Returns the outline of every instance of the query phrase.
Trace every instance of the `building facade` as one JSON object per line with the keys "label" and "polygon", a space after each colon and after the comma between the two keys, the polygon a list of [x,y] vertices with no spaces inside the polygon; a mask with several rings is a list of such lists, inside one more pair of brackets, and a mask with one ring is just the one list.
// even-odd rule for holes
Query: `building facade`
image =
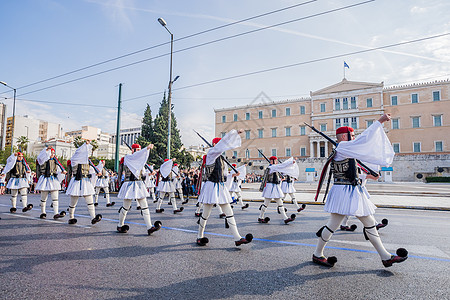
{"label": "building facade", "polygon": [[335,130],[342,126],[352,126],[358,135],[385,113],[390,113],[393,120],[383,125],[397,156],[412,155],[417,157],[425,155],[450,155],[450,80],[399,86],[385,87],[383,82],[379,83],[356,82],[344,79],[340,82],[311,93],[309,98],[272,102],[215,110],[215,128],[216,136],[222,136],[231,129],[244,128],[245,132],[242,136],[242,147],[226,153],[227,157],[237,157],[248,161],[263,162],[261,152],[268,157],[274,155],[284,159],[292,156],[302,159],[326,158],[331,152],[334,146],[324,138],[310,129],[305,123],[313,126],[335,140]]}
{"label": "building facade", "polygon": [[[141,135],[141,127],[136,128],[121,129],[120,132],[120,145],[125,145],[125,141],[128,145],[132,146],[131,145],[136,142],[137,138]],[[111,137],[111,143],[115,144],[116,140],[116,134],[112,134]]]}

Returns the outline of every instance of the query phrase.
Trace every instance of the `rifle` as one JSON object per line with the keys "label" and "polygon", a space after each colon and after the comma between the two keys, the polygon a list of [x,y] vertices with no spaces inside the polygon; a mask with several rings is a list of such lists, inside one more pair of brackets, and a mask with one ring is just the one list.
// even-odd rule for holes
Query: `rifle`
{"label": "rifle", "polygon": [[[270,160],[266,157],[260,149],[257,149],[260,154],[267,160],[267,163],[268,161],[270,165]],[[281,163],[283,162],[279,159],[277,160]]]}
{"label": "rifle", "polygon": [[[239,173],[233,165],[232,167],[232,165],[222,154],[221,156],[222,158],[225,162],[235,173]],[[208,146],[212,148],[213,146],[202,136],[196,131],[194,129],[194,131]]]}
{"label": "rifle", "polygon": [[[150,166],[146,163],[144,166],[145,168],[151,172],[153,172],[153,171]],[[122,139],[121,141],[131,150],[132,150],[131,146],[124,140]]]}
{"label": "rifle", "polygon": [[[369,174],[375,177],[378,177],[379,175],[378,173],[372,170],[363,163],[360,160],[356,159],[357,162],[359,166],[360,166],[364,173]],[[305,122],[304,123],[305,125],[309,127],[314,131],[319,134],[330,142],[336,147],[337,147],[338,143],[329,137],[325,134],[318,130],[313,126],[310,125]]]}

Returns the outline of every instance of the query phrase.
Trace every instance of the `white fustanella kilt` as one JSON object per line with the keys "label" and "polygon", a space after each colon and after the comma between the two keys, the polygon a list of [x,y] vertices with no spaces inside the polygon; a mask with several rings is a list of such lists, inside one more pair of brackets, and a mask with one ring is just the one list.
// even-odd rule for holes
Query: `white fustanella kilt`
{"label": "white fustanella kilt", "polygon": [[159,192],[166,192],[170,193],[175,191],[174,187],[171,181],[160,181],[158,185],[157,190]]}
{"label": "white fustanella kilt", "polygon": [[262,195],[262,197],[267,198],[273,199],[282,198],[284,197],[284,195],[281,189],[280,184],[266,183],[266,185],[264,188]]}
{"label": "white fustanella kilt", "polygon": [[117,198],[122,199],[142,199],[150,196],[145,185],[143,181],[139,180],[140,181],[125,181],[122,185],[117,197]]}
{"label": "white fustanella kilt", "polygon": [[42,174],[39,178],[37,183],[35,189],[39,191],[58,191],[61,189],[61,185],[57,177],[53,176],[48,177],[44,177]]}
{"label": "white fustanella kilt", "polygon": [[199,203],[208,204],[225,204],[230,203],[233,201],[230,195],[230,193],[224,182],[215,183],[210,181],[207,181],[202,183],[201,191],[198,200]]}
{"label": "white fustanella kilt", "polygon": [[232,192],[237,192],[235,193],[241,192],[241,190],[239,186],[240,181],[239,183],[239,181],[237,182],[233,180],[233,182],[232,183],[229,191]]}
{"label": "white fustanella kilt", "polygon": [[75,180],[74,176],[70,181],[67,189],[66,194],[70,195],[71,196],[85,196],[94,195],[95,193],[94,188],[91,182],[90,178],[85,177],[80,180]]}
{"label": "white fustanella kilt", "polygon": [[109,187],[109,179],[107,178],[97,178],[95,185],[95,187],[97,187],[104,188]]}
{"label": "white fustanella kilt", "polygon": [[350,216],[363,216],[374,215],[376,207],[370,200],[370,196],[366,188],[359,185],[355,186],[349,185],[333,185],[330,190],[324,208],[325,212],[333,213]]}
{"label": "white fustanella kilt", "polygon": [[20,189],[25,187],[27,188],[29,187],[28,180],[27,178],[10,178],[8,182],[7,187],[9,189]]}
{"label": "white fustanella kilt", "polygon": [[296,188],[295,190],[293,182],[287,183],[289,182],[283,181],[282,181],[281,185],[281,189],[283,193],[294,193],[296,192]]}
{"label": "white fustanella kilt", "polygon": [[145,180],[145,184],[147,188],[154,188],[155,186],[155,181],[153,177],[147,176]]}

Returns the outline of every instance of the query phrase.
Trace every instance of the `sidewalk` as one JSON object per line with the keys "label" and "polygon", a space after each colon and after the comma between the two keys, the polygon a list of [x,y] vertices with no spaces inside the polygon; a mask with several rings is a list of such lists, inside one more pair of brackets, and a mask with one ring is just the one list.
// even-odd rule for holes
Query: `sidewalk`
{"label": "sidewalk", "polygon": [[[376,182],[367,184],[367,188],[371,196],[371,200],[377,207],[386,208],[420,209],[429,210],[437,210],[450,211],[450,184],[430,184],[413,182],[405,183],[380,183]],[[323,205],[322,201],[326,183],[325,183],[316,203],[314,199],[317,187],[317,183],[295,183],[295,187],[297,191],[295,195],[298,202],[310,205]],[[248,184],[242,184],[242,195],[244,201],[263,202],[259,189],[260,183],[250,183]],[[287,203],[290,203],[290,196],[287,196]]]}

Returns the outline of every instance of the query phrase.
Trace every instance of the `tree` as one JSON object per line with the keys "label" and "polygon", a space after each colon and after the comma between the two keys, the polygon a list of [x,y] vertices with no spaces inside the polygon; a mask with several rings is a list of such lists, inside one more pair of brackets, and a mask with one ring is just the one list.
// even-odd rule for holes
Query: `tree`
{"label": "tree", "polygon": [[141,137],[147,141],[151,142],[153,139],[153,125],[152,112],[150,107],[148,103],[144,112],[144,116],[142,120],[141,133]]}
{"label": "tree", "polygon": [[[167,142],[168,120],[168,114],[169,110],[168,106],[168,102],[164,93],[159,110],[158,115],[155,117],[153,125],[153,137],[152,142],[155,146],[155,150],[150,153],[150,161],[156,164],[161,164],[160,158],[167,158]],[[174,157],[180,160],[184,156],[180,153],[180,149],[182,145],[181,139],[179,131],[177,127],[177,123],[176,118],[173,112],[173,106],[172,104],[171,123],[171,157]]]}
{"label": "tree", "polygon": [[97,140],[93,140],[89,143],[92,145],[92,156],[95,154],[93,154],[96,149],[98,149],[99,145],[98,146],[98,142]]}
{"label": "tree", "polygon": [[17,140],[18,146],[19,144],[19,148],[22,152],[26,152],[28,146],[29,140],[26,136],[20,136]]}
{"label": "tree", "polygon": [[74,138],[73,145],[76,147],[74,148],[78,148],[84,144],[86,142],[79,136],[78,136]]}

